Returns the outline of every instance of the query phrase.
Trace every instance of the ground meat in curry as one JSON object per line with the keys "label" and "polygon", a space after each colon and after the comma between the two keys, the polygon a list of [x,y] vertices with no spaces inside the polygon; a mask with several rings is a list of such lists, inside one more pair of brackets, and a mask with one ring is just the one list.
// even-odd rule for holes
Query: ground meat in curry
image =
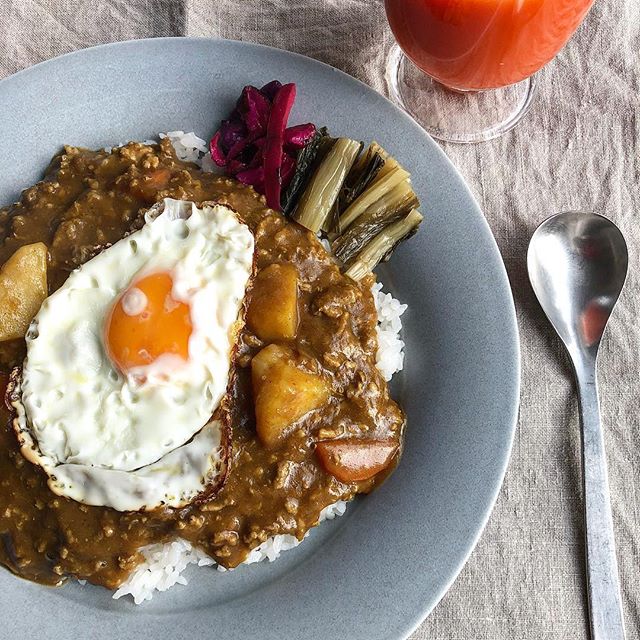
{"label": "ground meat in curry", "polygon": [[[58,584],[71,575],[114,589],[143,558],[138,550],[144,545],[182,537],[201,547],[223,566],[234,567],[245,559],[250,550],[271,536],[286,533],[302,538],[307,530],[317,523],[320,511],[329,504],[372,489],[386,473],[369,480],[346,485],[325,471],[314,454],[314,445],[319,439],[344,436],[385,439],[401,443],[404,415],[389,396],[386,384],[376,368],[376,313],[370,289],[371,278],[358,284],[343,276],[314,235],[267,208],[260,196],[230,179],[203,172],[191,164],[178,161],[167,139],[156,145],[130,144],[109,152],[66,147],[52,162],[43,181],[23,192],[20,202],[0,210],[0,264],[4,263],[19,246],[40,241],[49,246],[49,294],[61,286],[71,271],[128,233],[141,228],[145,209],[165,197],[224,203],[240,213],[256,237],[256,266],[259,271],[274,263],[292,263],[299,276],[299,323],[297,336],[288,343],[303,358],[313,359],[331,383],[330,399],[324,407],[305,416],[280,448],[269,450],[256,437],[250,379],[250,359],[264,344],[245,327],[241,337],[231,398],[233,432],[230,471],[225,485],[216,497],[179,509],[160,509],[149,512],[118,512],[109,508],[90,507],[53,494],[47,487],[44,473],[20,455],[7,408],[0,407],[0,561],[19,576],[45,584]],[[24,340],[0,343],[0,370],[7,372],[24,358]]]}

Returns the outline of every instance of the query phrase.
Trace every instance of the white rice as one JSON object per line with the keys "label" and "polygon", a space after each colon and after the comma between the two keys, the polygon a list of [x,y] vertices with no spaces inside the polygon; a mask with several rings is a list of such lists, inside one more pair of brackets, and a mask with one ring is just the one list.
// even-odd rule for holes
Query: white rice
{"label": "white rice", "polygon": [[394,374],[402,370],[404,362],[404,343],[400,336],[402,328],[401,317],[409,306],[401,303],[390,294],[382,291],[383,283],[376,283],[371,287],[378,316],[377,334],[378,338],[378,349],[376,357],[376,364],[386,381],[390,381]]}
{"label": "white rice", "polygon": [[132,595],[135,604],[140,604],[144,601],[151,599],[155,591],[164,591],[176,584],[186,585],[187,581],[182,573],[188,565],[195,564],[199,566],[210,566],[215,564],[214,560],[204,552],[182,539],[178,539],[169,543],[161,543],[149,545],[141,550],[145,558],[144,562],[137,566],[125,582],[113,594],[114,600],[126,595]]}
{"label": "white rice", "polygon": [[[145,559],[141,564],[137,566],[125,582],[113,594],[114,600],[126,595],[131,595],[136,605],[152,598],[155,591],[165,591],[176,584],[188,585],[187,579],[182,573],[189,565],[208,566],[216,565],[215,561],[207,554],[183,539],[179,539],[172,542],[153,544],[141,549]],[[271,562],[275,561],[281,553],[297,546],[301,543],[294,535],[282,534],[270,538],[250,552],[243,564],[251,564],[267,560]],[[342,500],[326,507],[320,514],[319,522],[333,519],[344,514],[347,503]],[[228,570],[218,564],[217,569],[223,573]]]}
{"label": "white rice", "polygon": [[[295,536],[287,534],[282,534],[270,538],[250,552],[249,556],[244,560],[243,564],[251,564],[260,562],[266,559],[270,562],[274,561],[279,557],[280,553],[298,546],[301,542]],[[346,510],[347,502],[343,501],[339,501],[328,506],[320,512],[319,523],[327,520],[331,520],[344,514]],[[218,565],[218,571],[227,571],[224,567]],[[308,531],[305,538],[309,535]]]}
{"label": "white rice", "polygon": [[[131,595],[136,605],[151,599],[155,591],[164,591],[176,584],[187,585],[183,572],[189,565],[208,566],[216,565],[215,560],[185,540],[179,539],[170,543],[149,545],[141,550],[145,559],[115,592],[113,598],[117,599],[126,595]],[[400,317],[407,310],[407,304],[402,304],[389,293],[382,292],[382,283],[376,283],[371,287],[378,316],[378,348],[376,365],[388,382],[396,372],[402,370],[404,358],[404,343],[400,337],[402,327]],[[160,138],[169,137],[180,160],[198,163],[205,170],[212,170],[214,166],[207,148],[206,142],[192,133],[173,131],[166,134],[160,134]],[[298,546],[302,542],[292,535],[285,534],[272,537],[251,551],[243,564],[251,564],[267,560],[272,563],[283,552]],[[323,509],[318,522],[333,519],[345,513],[347,502],[339,501]],[[217,565],[218,571],[227,571],[224,567]]]}
{"label": "white rice", "polygon": [[188,162],[194,162],[201,166],[202,158],[207,155],[211,161],[208,149],[207,143],[192,132],[188,133],[181,131],[173,131],[159,134],[160,138],[169,138],[176,152],[178,159]]}

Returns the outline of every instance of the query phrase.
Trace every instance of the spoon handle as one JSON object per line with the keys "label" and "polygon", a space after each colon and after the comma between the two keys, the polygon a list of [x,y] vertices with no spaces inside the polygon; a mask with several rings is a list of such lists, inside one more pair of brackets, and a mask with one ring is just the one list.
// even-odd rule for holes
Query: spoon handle
{"label": "spoon handle", "polygon": [[586,529],[587,569],[591,640],[624,640],[625,636],[610,502],[608,476],[603,434],[600,417],[595,364],[586,371],[578,372],[578,390],[582,430],[583,478]]}

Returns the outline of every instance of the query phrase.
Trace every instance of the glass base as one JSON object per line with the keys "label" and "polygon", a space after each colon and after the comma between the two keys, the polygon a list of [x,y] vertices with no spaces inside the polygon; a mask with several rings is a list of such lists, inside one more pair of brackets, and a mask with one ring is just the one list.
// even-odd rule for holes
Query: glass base
{"label": "glass base", "polygon": [[398,45],[393,45],[387,64],[386,76],[390,97],[419,123],[430,135],[441,140],[458,143],[474,143],[493,139],[512,129],[520,120],[530,107],[535,90],[535,81],[533,77],[503,88],[484,91],[458,91],[447,88],[423,72],[406,57]]}

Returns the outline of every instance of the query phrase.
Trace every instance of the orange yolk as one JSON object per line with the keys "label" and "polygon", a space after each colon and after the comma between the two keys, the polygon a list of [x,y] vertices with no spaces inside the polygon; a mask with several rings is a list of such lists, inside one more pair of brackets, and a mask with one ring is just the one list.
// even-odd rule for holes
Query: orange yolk
{"label": "orange yolk", "polygon": [[106,322],[105,341],[109,356],[121,372],[126,373],[133,368],[148,365],[163,355],[174,355],[188,361],[188,345],[192,330],[189,305],[177,300],[172,297],[173,280],[169,273],[162,272],[149,275],[133,283],[118,298]]}

